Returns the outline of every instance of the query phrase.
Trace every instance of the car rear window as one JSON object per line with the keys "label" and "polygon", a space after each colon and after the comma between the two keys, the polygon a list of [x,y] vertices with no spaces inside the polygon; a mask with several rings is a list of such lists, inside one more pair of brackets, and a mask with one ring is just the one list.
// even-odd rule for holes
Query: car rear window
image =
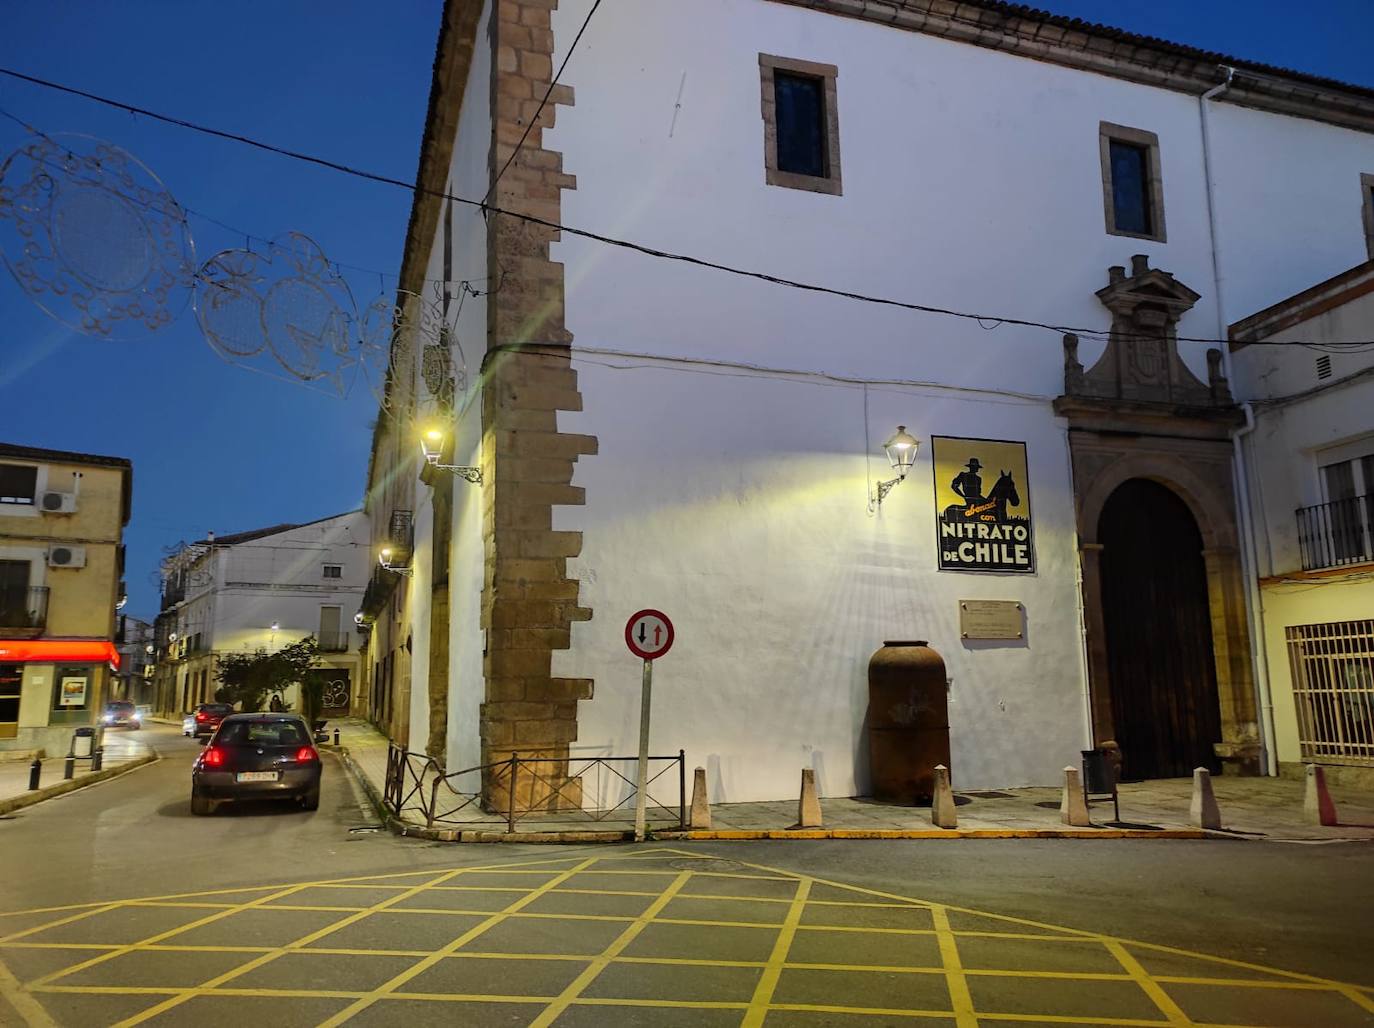
{"label": "car rear window", "polygon": [[215,714],[226,715],[233,712],[232,706],[228,704],[202,704],[199,709],[205,712]]}
{"label": "car rear window", "polygon": [[299,723],[294,721],[284,721],[266,722],[246,721],[244,722],[231,722],[221,727],[217,741],[228,744],[283,746],[298,746],[307,744],[309,740]]}

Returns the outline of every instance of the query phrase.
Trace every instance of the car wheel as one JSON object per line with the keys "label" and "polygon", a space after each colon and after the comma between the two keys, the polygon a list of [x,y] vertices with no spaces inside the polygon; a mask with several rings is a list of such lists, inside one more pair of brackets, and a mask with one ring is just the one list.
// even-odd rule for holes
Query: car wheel
{"label": "car wheel", "polygon": [[206,797],[197,790],[193,789],[191,797],[191,808],[193,815],[202,816],[209,815],[213,813],[217,805],[215,802]]}
{"label": "car wheel", "polygon": [[301,797],[300,801],[302,808],[307,811],[313,811],[318,810],[320,799],[320,792],[317,786]]}

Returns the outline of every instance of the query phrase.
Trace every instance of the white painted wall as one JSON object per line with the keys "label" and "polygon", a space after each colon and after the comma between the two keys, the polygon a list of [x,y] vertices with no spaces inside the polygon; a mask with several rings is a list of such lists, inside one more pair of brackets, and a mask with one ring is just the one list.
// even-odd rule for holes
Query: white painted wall
{"label": "white painted wall", "polygon": [[[1374,353],[1345,350],[1329,353],[1288,345],[1259,345],[1242,348],[1234,357],[1239,389],[1256,401],[1256,430],[1245,440],[1253,506],[1257,514],[1257,554],[1260,577],[1284,574],[1302,569],[1296,509],[1326,502],[1319,470],[1331,449],[1366,440],[1374,451],[1374,376],[1360,377],[1345,385],[1330,384],[1374,367]],[[1273,336],[1279,344],[1303,341],[1322,343],[1374,339],[1374,294],[1367,294]],[[1265,403],[1323,386],[1329,387],[1299,402],[1282,404]],[[1332,375],[1326,380],[1317,379],[1316,364],[1318,356],[1330,357]]]}
{"label": "white painted wall", "polygon": [[[575,482],[587,489],[587,507],[559,510],[555,528],[584,530],[584,555],[572,565],[596,618],[574,629],[574,649],[555,658],[554,674],[596,678],[596,698],[580,705],[579,751],[633,753],[638,704],[638,667],[620,638],[624,617],[640,605],[660,605],[678,620],[679,643],[657,669],[656,751],[686,746],[692,763],[710,765],[717,800],[791,796],[800,765],[817,766],[823,793],[851,793],[867,784],[862,734],[867,656],[887,637],[930,637],[950,666],[955,780],[963,787],[1048,783],[1086,740],[1071,498],[1064,431],[1047,401],[1062,390],[1061,348],[1055,332],[959,321],[807,294],[612,249],[565,234],[553,255],[567,266],[567,322],[577,345],[668,357],[706,358],[880,380],[902,379],[1040,395],[1040,402],[875,384],[865,427],[861,391],[811,381],[584,353],[578,363],[585,413],[559,416],[562,428],[598,435],[601,453],[580,462]],[[580,185],[563,196],[563,221],[669,250],[868,294],[1062,324],[1106,328],[1110,319],[1092,293],[1107,283],[1106,268],[1140,252],[1204,296],[1179,326],[1183,335],[1216,336],[1219,325],[1362,260],[1358,173],[1374,166],[1374,137],[1218,104],[1213,125],[1227,312],[1217,310],[1197,98],[766,0],[639,0],[593,22],[564,78],[577,94],[546,138]],[[930,434],[1023,439],[1029,444],[1039,563],[1035,576],[1003,577],[935,572]],[[836,197],[765,185],[758,54],[837,64],[844,195]],[[1147,129],[1160,136],[1168,243],[1109,236],[1104,229],[1098,135],[1101,120]],[[1022,600],[1030,617],[1027,646],[973,650],[957,642],[956,601],[970,596]],[[867,481],[886,475],[879,446],[899,421],[923,440],[922,463],[875,518],[866,513]],[[591,1],[565,0],[554,14],[558,66]],[[1183,344],[1184,361],[1206,380],[1205,345]],[[1080,357],[1090,366],[1102,346],[1084,341]]]}

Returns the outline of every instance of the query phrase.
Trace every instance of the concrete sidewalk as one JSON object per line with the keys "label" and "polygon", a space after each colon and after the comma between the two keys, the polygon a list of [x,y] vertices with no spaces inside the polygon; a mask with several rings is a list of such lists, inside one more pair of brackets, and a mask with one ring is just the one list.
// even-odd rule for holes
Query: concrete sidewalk
{"label": "concrete sidewalk", "polygon": [[0,813],[5,813],[122,773],[134,766],[140,766],[156,759],[157,754],[149,744],[137,736],[141,733],[107,729],[104,733],[102,771],[93,772],[91,760],[75,761],[74,774],[72,780],[64,780],[64,756],[43,757],[38,791],[28,789],[31,759],[0,761]]}
{"label": "concrete sidewalk", "polygon": [[[839,838],[1099,837],[1229,838],[1299,842],[1374,840],[1374,794],[1336,787],[1331,789],[1341,824],[1329,827],[1307,823],[1303,812],[1304,782],[1285,779],[1216,777],[1213,782],[1224,830],[1203,832],[1189,824],[1191,779],[1174,779],[1122,784],[1119,788],[1121,821],[1115,823],[1110,800],[1092,802],[1092,828],[1070,828],[1061,822],[1059,788],[1027,788],[956,793],[959,828],[945,831],[932,826],[929,808],[904,807],[862,798],[822,798],[824,829],[794,831],[798,810],[797,800],[712,804],[712,830],[679,832],[676,825],[653,824],[657,837],[686,839]],[[353,768],[377,800],[383,795],[388,743],[369,723],[353,719],[329,723],[338,729]],[[519,834],[557,831],[563,834],[580,827],[603,835],[608,828],[623,830],[623,822],[595,822],[553,815],[522,819]],[[505,819],[483,815],[474,806],[462,811],[463,823],[445,822],[436,827],[491,836],[505,833]],[[426,828],[420,813],[405,810],[399,824],[419,830]]]}

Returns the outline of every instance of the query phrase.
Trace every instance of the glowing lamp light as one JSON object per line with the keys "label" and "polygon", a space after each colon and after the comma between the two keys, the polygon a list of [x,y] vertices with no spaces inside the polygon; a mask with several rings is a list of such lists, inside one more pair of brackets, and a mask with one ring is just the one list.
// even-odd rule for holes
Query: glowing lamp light
{"label": "glowing lamp light", "polygon": [[906,432],[905,426],[898,425],[896,433],[883,445],[893,469],[897,471],[900,478],[904,478],[913,465],[919,444],[918,440]]}
{"label": "glowing lamp light", "polygon": [[385,547],[380,551],[379,558],[379,563],[384,567],[390,564],[393,551],[390,547]]}
{"label": "glowing lamp light", "polygon": [[422,455],[427,466],[434,469],[449,472],[473,484],[481,484],[482,474],[480,467],[454,465],[443,463],[443,453],[449,440],[447,433],[442,426],[435,422],[429,422],[420,429],[420,444]]}
{"label": "glowing lamp light", "polygon": [[914,464],[920,441],[908,433],[904,425],[899,425],[896,432],[882,445],[892,468],[898,474],[895,478],[877,483],[876,504],[880,505],[890,491],[904,480]]}
{"label": "glowing lamp light", "polygon": [[275,632],[279,630],[279,622],[274,620],[271,624],[270,629],[271,631]]}

